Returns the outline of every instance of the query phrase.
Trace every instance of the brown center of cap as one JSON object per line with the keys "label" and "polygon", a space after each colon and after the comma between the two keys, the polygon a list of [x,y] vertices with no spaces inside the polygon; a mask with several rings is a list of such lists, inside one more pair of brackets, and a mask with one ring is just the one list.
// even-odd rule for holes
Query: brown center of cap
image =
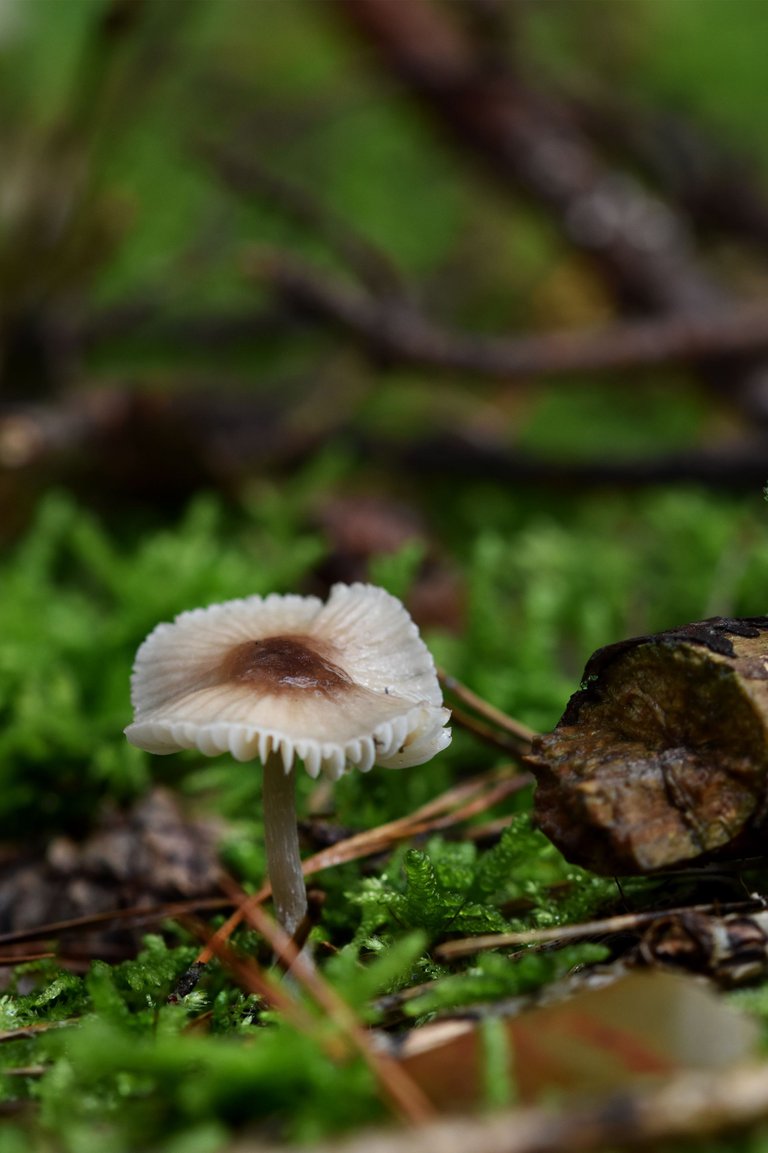
{"label": "brown center of cap", "polygon": [[222,664],[221,672],[223,680],[244,683],[263,693],[289,693],[293,691],[314,691],[330,696],[355,687],[343,670],[321,653],[318,641],[305,636],[289,636],[276,636],[242,643],[231,650]]}

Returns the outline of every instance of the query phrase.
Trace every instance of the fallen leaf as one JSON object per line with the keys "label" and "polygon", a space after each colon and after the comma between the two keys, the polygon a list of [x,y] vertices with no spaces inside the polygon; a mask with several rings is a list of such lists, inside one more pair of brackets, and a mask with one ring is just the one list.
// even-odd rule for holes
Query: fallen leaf
{"label": "fallen leaf", "polygon": [[[555,1092],[600,1093],[633,1085],[639,1081],[662,1079],[678,1071],[726,1068],[749,1057],[756,1049],[757,1027],[725,1003],[716,993],[694,978],[658,971],[630,973],[598,988],[582,990],[562,1001],[527,1010],[504,1021],[516,1094],[524,1103],[539,1100]],[[476,1020],[451,1020],[434,1023],[412,1031],[399,1052],[405,1069],[439,1109],[463,1111],[483,1103],[484,1084],[484,1045]]]}

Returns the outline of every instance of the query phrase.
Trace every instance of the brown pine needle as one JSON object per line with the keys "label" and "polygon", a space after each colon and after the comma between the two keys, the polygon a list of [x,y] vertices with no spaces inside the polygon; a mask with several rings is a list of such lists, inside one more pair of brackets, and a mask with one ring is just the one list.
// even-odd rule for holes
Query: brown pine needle
{"label": "brown pine needle", "polygon": [[436,1118],[436,1111],[423,1092],[406,1071],[392,1058],[376,1049],[368,1033],[351,1008],[323,978],[304,952],[299,950],[290,936],[261,908],[246,901],[242,906],[247,923],[263,936],[283,965],[290,969],[292,978],[305,989],[308,994],[333,1022],[339,1031],[363,1058],[376,1078],[384,1095],[401,1119],[412,1125],[422,1125]]}
{"label": "brown pine needle", "polygon": [[487,721],[515,737],[518,742],[526,746],[530,745],[537,733],[486,701],[445,670],[438,668],[438,677],[445,691],[450,693],[459,699],[462,703],[476,712]]}
{"label": "brown pine needle", "polygon": [[193,911],[214,910],[230,907],[232,902],[222,897],[194,899],[176,902],[171,902],[156,906],[138,906],[101,912],[44,924],[37,927],[20,929],[0,934],[0,945],[5,945],[55,937],[65,932],[116,921],[134,921],[137,925],[165,919],[173,919]]}
{"label": "brown pine needle", "polygon": [[480,720],[457,706],[452,706],[451,713],[452,723],[470,732],[481,741],[506,753],[520,757],[521,753],[520,739],[509,734]]}
{"label": "brown pine needle", "polygon": [[[303,872],[306,877],[328,868],[386,851],[398,842],[413,836],[448,827],[486,810],[506,797],[526,786],[531,780],[527,773],[508,776],[508,770],[494,770],[452,788],[407,816],[359,833],[313,855],[303,862]],[[272,889],[267,881],[256,893],[248,897],[220,927],[196,958],[196,964],[207,964],[214,954],[214,945],[227,940],[246,916],[246,910],[256,908],[269,898]]]}
{"label": "brown pine needle", "polygon": [[0,967],[12,967],[21,964],[51,959],[57,956],[56,952],[47,951],[43,952],[20,954],[9,954],[5,956],[0,955]]}
{"label": "brown pine needle", "polygon": [[314,1020],[282,984],[260,966],[255,958],[238,953],[225,941],[215,939],[216,935],[211,936],[206,925],[193,918],[182,918],[181,923],[192,933],[205,941],[212,954],[233,976],[237,982],[246,992],[258,996],[268,1005],[277,1011],[298,1030],[310,1033],[315,1026]]}
{"label": "brown pine needle", "polygon": [[69,1027],[78,1024],[80,1018],[71,1018],[62,1020],[34,1023],[14,1029],[0,1031],[0,1043],[12,1042],[18,1040],[28,1040],[40,1034],[54,1030]]}
{"label": "brown pine needle", "polygon": [[[366,856],[387,851],[399,841],[452,826],[483,812],[529,784],[531,779],[527,772],[494,780],[485,778],[480,786],[480,778],[450,790],[435,801],[423,806],[407,816],[355,835],[308,858],[304,874],[310,874]],[[464,803],[450,809],[461,798]]]}
{"label": "brown pine needle", "polygon": [[730,912],[753,909],[760,904],[756,901],[741,901],[726,906],[721,903],[698,905],[636,913],[623,914],[608,918],[567,925],[525,931],[481,935],[443,943],[433,950],[435,956],[441,959],[450,959],[489,949],[574,940],[597,935],[609,935],[643,927],[663,917],[674,917],[693,912],[722,916]]}

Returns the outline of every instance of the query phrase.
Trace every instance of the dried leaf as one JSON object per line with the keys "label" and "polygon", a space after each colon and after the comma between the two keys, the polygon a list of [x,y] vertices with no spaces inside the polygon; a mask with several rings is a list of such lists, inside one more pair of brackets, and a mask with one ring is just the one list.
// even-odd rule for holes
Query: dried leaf
{"label": "dried leaf", "polygon": [[[678,1071],[726,1068],[750,1055],[757,1045],[757,1028],[698,981],[659,971],[631,973],[598,988],[583,990],[563,1001],[529,1010],[504,1021],[518,1097],[527,1103],[547,1096],[553,1091],[597,1093],[625,1087],[649,1079],[660,1079]],[[482,1103],[484,1089],[482,1040],[476,1021],[450,1020],[415,1029],[403,1046],[401,1059],[407,1071],[439,1109],[464,1110]]]}
{"label": "dried leaf", "polygon": [[554,733],[535,739],[528,762],[537,779],[535,814],[538,824],[568,859],[600,873],[622,874],[652,871],[688,862],[762,855],[768,791],[768,617],[737,620],[714,618],[651,636],[635,638],[598,650],[586,665],[581,689],[573,695]]}

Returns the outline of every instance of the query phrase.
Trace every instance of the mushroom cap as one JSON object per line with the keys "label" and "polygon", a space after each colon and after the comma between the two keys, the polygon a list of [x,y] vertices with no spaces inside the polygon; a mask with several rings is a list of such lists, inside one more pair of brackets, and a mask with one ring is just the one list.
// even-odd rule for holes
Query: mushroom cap
{"label": "mushroom cap", "polygon": [[424,763],[450,743],[449,712],[444,706],[433,659],[401,601],[379,587],[359,583],[334,585],[326,603],[314,596],[281,595],[253,596],[182,613],[173,622],[158,625],[137,651],[131,686],[134,721],[124,731],[130,743],[161,755],[192,747],[209,756],[228,752],[240,762],[280,753],[287,773],[299,757],[312,778],[323,772],[335,780],[352,767],[366,772],[375,764],[398,769]]}

